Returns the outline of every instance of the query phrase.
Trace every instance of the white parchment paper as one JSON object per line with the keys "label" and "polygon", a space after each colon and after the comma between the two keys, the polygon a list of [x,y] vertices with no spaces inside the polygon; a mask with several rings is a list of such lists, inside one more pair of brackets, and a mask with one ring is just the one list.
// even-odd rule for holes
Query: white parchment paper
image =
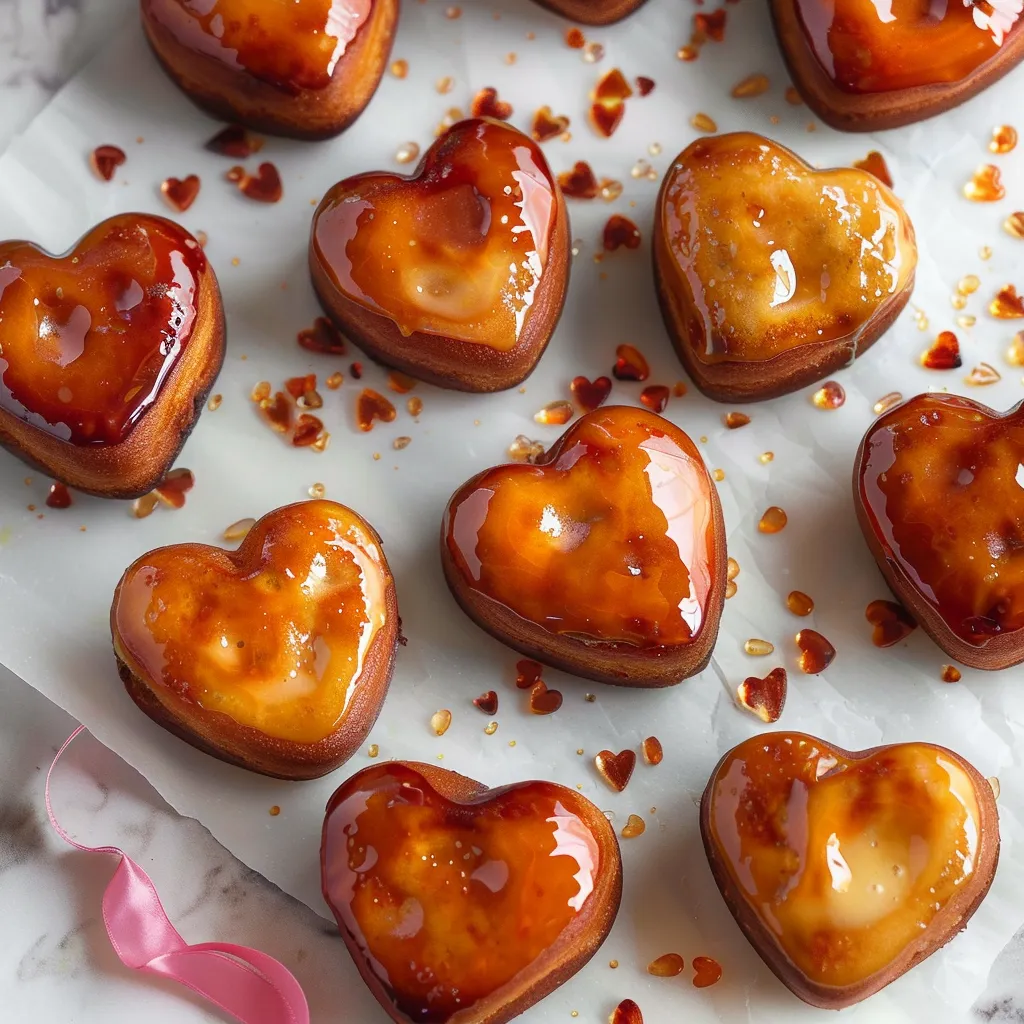
{"label": "white parchment paper", "polygon": [[[992,126],[1021,115],[1022,69],[962,109],[921,125],[873,137],[836,135],[784,100],[786,78],[762,3],[730,4],[726,42],[708,44],[695,64],[679,62],[674,52],[689,36],[693,3],[653,0],[624,24],[586,34],[606,48],[600,63],[589,63],[562,41],[566,24],[525,0],[463,4],[460,19],[445,18],[445,3],[406,3],[393,56],[409,60],[409,78],[386,77],[366,114],[342,138],[318,145],[270,139],[261,155],[281,169],[286,197],[274,207],[252,203],[222,178],[230,162],[201,148],[218,126],[191,106],[158,69],[126,3],[126,30],[51,105],[0,161],[0,237],[25,237],[60,252],[106,215],[133,209],[167,213],[158,185],[168,175],[200,174],[203,191],[181,222],[206,233],[229,313],[229,353],[217,387],[224,405],[203,417],[178,461],[198,477],[185,509],[134,520],[127,504],[80,497],[67,512],[43,509],[48,481],[0,452],[0,658],[146,775],[179,812],[196,817],[242,860],[321,913],[317,853],[323,806],[336,784],[369,761],[362,753],[334,777],[303,785],[272,781],[221,764],[169,736],[137,711],[116,677],[107,621],[111,592],[125,566],[151,546],[180,541],[217,542],[228,523],[303,498],[314,481],[365,515],[380,530],[395,574],[406,635],[387,703],[371,738],[383,756],[435,760],[492,785],[539,776],[577,786],[623,825],[629,813],[641,813],[649,827],[641,838],[623,841],[626,894],[614,932],[592,965],[524,1017],[529,1023],[604,1019],[620,998],[633,997],[651,1022],[826,1019],[788,994],[748,946],[719,898],[701,849],[695,803],[720,754],[762,726],[732,703],[738,681],[782,663],[790,672],[790,696],[779,728],[805,730],[851,749],[918,738],[952,746],[1001,783],[1002,860],[992,891],[965,934],[879,995],[843,1015],[851,1021],[965,1020],[996,956],[1023,920],[1024,669],[988,674],[965,670],[959,685],[939,682],[944,656],[921,631],[887,652],[873,648],[863,608],[887,591],[854,521],[849,482],[854,452],[882,394],[947,387],[1003,409],[1023,396],[1020,373],[1002,358],[1015,326],[986,316],[987,300],[1008,280],[1024,287],[1024,245],[999,231],[1003,216],[1024,204],[1024,150],[992,159],[985,148]],[[513,683],[516,656],[471,625],[447,594],[438,562],[437,533],[446,498],[468,476],[501,460],[517,433],[553,441],[559,430],[534,425],[533,412],[567,392],[572,375],[609,373],[617,343],[636,343],[652,363],[652,383],[684,378],[657,313],[647,250],[657,182],[629,175],[639,157],[662,171],[693,136],[691,116],[710,114],[723,131],[744,128],[768,133],[820,165],[845,164],[881,148],[917,228],[922,257],[913,301],[932,321],[922,333],[909,311],[870,353],[838,376],[849,398],[839,411],[820,412],[805,392],[747,408],[752,424],[727,432],[720,407],[692,389],[665,413],[701,441],[709,465],[726,471],[720,486],[732,553],[742,566],[738,594],[727,603],[714,662],[703,675],[663,692],[630,692],[545,672],[566,699],[557,715],[534,718]],[[294,335],[319,313],[306,271],[306,242],[313,205],[334,181],[360,170],[393,167],[396,148],[413,139],[425,149],[441,116],[488,84],[515,107],[512,122],[525,129],[541,103],[571,117],[572,140],[544,145],[556,173],[582,158],[626,186],[619,201],[569,204],[579,250],[565,314],[550,348],[524,389],[494,396],[458,395],[418,385],[425,409],[415,422],[398,397],[399,419],[363,435],[355,429],[349,361],[300,351]],[[337,369],[348,377],[339,392],[322,390],[332,444],[324,455],[291,449],[259,421],[248,396],[255,382]],[[614,66],[657,80],[650,97],[629,99],[624,122],[612,141],[598,138],[586,123],[587,95],[599,74]],[[653,732],[667,751],[660,767],[639,766],[625,793],[613,795],[592,769],[597,749],[634,747]],[[723,982],[708,990],[646,976],[646,962],[667,951],[716,957],[725,967]],[[796,668],[793,633],[809,624],[831,638],[839,655],[825,674],[808,678]],[[638,221],[645,246],[593,262],[604,219],[617,210]],[[959,192],[975,166],[989,158],[999,162],[1009,196],[997,205],[970,204]],[[938,330],[951,328],[962,338],[963,371],[926,372],[917,359]],[[339,945],[337,969],[351,977],[351,1003],[338,1009],[338,1021],[384,1021]],[[129,159],[109,185],[90,174],[86,155],[102,142],[121,145]],[[968,272],[983,280],[966,309],[979,319],[971,330],[957,329],[950,295]],[[471,698],[492,687],[500,693],[499,730],[489,737]],[[757,70],[770,75],[772,90],[756,100],[732,100],[730,86]],[[773,503],[790,513],[786,531],[768,538],[755,530],[760,513]],[[789,615],[783,597],[794,587],[813,595],[817,608],[808,621]],[[1000,384],[971,389],[963,375],[982,359],[1001,369]],[[757,660],[742,652],[746,637],[771,639],[777,654]],[[430,714],[446,706],[454,716],[443,739],[429,729]],[[640,386],[616,383],[611,401],[635,403]],[[384,372],[366,361],[365,383],[385,392]],[[434,82],[449,74],[455,88],[441,96]],[[413,437],[404,451],[391,448],[400,434]]]}

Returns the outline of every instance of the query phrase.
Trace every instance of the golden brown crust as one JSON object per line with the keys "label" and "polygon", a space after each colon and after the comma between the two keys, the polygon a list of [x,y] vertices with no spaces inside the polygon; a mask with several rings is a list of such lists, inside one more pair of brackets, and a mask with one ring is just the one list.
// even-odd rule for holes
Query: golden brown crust
{"label": "golden brown crust", "polygon": [[[824,1009],[840,1009],[858,1002],[879,991],[946,944],[964,928],[987,894],[995,875],[1000,847],[998,812],[993,791],[987,780],[965,759],[947,748],[938,747],[966,772],[975,789],[980,816],[979,851],[971,879],[937,913],[919,941],[908,945],[890,965],[858,983],[842,987],[815,985],[790,961],[749,903],[736,889],[728,868],[713,841],[710,818],[712,792],[720,770],[733,751],[726,752],[711,774],[700,803],[700,830],[707,859],[716,883],[729,910],[752,947],[781,982],[803,1001]],[[852,752],[827,743],[830,750],[847,760],[866,759],[898,743]]]}
{"label": "golden brown crust", "polygon": [[770,9],[778,41],[795,86],[809,106],[824,122],[841,131],[864,132],[896,128],[935,116],[964,103],[1000,79],[1024,59],[1024,31],[1020,25],[1016,26],[996,55],[963,80],[949,84],[929,85],[888,92],[864,94],[846,92],[835,85],[825,72],[808,44],[798,14],[795,0],[771,0]]}
{"label": "golden brown crust", "polygon": [[195,425],[219,373],[224,357],[226,330],[220,290],[212,268],[206,260],[198,278],[195,322],[184,352],[159,390],[157,398],[124,440],[113,445],[75,445],[33,426],[0,407],[0,443],[29,465],[79,491],[103,497],[124,499],[138,497],[151,491],[166,476]]}
{"label": "golden brown crust", "polygon": [[322,89],[300,89],[292,94],[243,72],[235,71],[217,59],[198,53],[179,42],[176,37],[148,15],[142,5],[142,23],[148,42],[169,76],[193,102],[219,119],[238,122],[260,132],[312,140],[329,138],[345,130],[363,111],[374,95],[387,64],[397,25],[399,0],[373,0],[369,16],[336,65],[329,85]]}
{"label": "golden brown crust", "polygon": [[404,336],[394,321],[347,297],[334,283],[326,267],[317,256],[314,234],[318,216],[330,199],[326,196],[314,216],[309,247],[309,263],[312,283],[324,311],[340,330],[374,360],[439,387],[480,393],[504,390],[517,386],[532,372],[547,346],[561,316],[568,288],[570,236],[567,211],[561,189],[553,182],[556,204],[547,257],[535,297],[518,342],[505,352],[487,345],[420,332]]}
{"label": "golden brown crust", "polygon": [[608,25],[626,18],[641,6],[646,0],[535,0],[542,6],[565,18],[584,24],[598,26]]}
{"label": "golden brown crust", "polygon": [[[465,1010],[449,1018],[446,1024],[506,1024],[548,995],[585,966],[604,942],[613,925],[620,905],[622,888],[622,867],[617,837],[608,819],[594,804],[574,791],[569,791],[578,810],[597,841],[603,868],[595,878],[595,886],[586,908],[562,933],[556,945],[513,980]],[[429,764],[399,761],[399,763],[419,773],[437,793],[453,802],[465,802],[498,795],[512,786],[490,789],[477,781],[452,771]],[[364,982],[396,1024],[409,1024],[408,1019],[395,1006],[389,993],[367,963],[365,955],[339,919],[339,931]]]}

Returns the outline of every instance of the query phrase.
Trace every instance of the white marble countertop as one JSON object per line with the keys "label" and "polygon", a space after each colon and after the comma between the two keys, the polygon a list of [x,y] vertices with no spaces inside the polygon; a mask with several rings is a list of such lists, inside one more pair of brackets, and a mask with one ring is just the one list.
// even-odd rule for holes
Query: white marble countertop
{"label": "white marble countertop", "polygon": [[[109,945],[100,914],[101,896],[116,864],[112,857],[73,851],[54,835],[46,820],[42,794],[45,771],[58,747],[75,726],[74,720],[0,667],[0,992],[2,1021],[137,1023],[143,1012],[148,1024],[222,1021],[226,1018],[169,982],[134,973],[120,963]],[[194,820],[180,818],[134,770],[87,735],[82,736],[63,758],[55,787],[55,808],[67,828],[85,842],[119,844],[152,875],[170,916],[188,941],[221,940],[256,946],[288,963],[306,990],[315,1022],[347,1021],[344,987],[352,976],[338,967],[347,957],[339,938],[321,919],[237,861]],[[135,0],[0,0],[0,151],[125,17],[135,17]],[[993,966],[988,989],[973,1011],[977,1021],[1024,1022],[1024,927]]]}

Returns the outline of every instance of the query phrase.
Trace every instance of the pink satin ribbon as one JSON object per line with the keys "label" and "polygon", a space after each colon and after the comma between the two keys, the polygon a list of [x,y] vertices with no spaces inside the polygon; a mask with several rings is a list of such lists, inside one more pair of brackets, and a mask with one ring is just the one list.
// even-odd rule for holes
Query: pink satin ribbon
{"label": "pink satin ribbon", "polygon": [[187,944],[170,922],[150,877],[119,848],[108,846],[90,847],[73,840],[58,822],[51,806],[50,779],[59,758],[84,727],[80,725],[59,749],[46,775],[45,800],[50,823],[62,839],[80,851],[109,853],[120,857],[119,865],[103,896],[103,919],[112,946],[123,963],[130,968],[160,975],[181,983],[244,1024],[309,1024],[310,1016],[304,993],[293,975],[280,962],[257,950],[229,943]]}

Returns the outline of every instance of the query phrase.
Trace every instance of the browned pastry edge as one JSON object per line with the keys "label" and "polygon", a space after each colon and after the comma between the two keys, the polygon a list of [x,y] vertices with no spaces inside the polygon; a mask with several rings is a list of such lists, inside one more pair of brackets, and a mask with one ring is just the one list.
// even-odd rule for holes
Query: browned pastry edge
{"label": "browned pastry edge", "polygon": [[641,6],[646,0],[534,0],[540,5],[567,19],[579,22],[586,25],[601,26],[611,24],[626,18]]}
{"label": "browned pastry edge", "polygon": [[823,343],[807,343],[785,351],[767,360],[703,362],[694,355],[688,336],[686,317],[679,307],[671,282],[678,276],[675,259],[668,244],[661,223],[661,209],[673,172],[671,166],[662,183],[656,206],[652,250],[656,291],[665,326],[678,356],[692,381],[701,392],[718,402],[743,403],[780,397],[817,382],[850,365],[873,345],[892,325],[909,302],[914,284],[914,273],[909,277],[904,289],[880,310],[873,324],[866,325],[856,343],[847,339]]}
{"label": "browned pastry edge", "polygon": [[440,554],[445,579],[455,600],[470,619],[502,643],[529,657],[569,673],[609,684],[637,688],[660,688],[675,685],[704,670],[710,660],[718,635],[727,582],[727,564],[724,520],[717,488],[710,484],[714,536],[722,554],[714,573],[705,619],[696,642],[667,650],[649,651],[626,643],[589,641],[555,634],[524,618],[494,599],[476,591],[465,583],[446,542],[448,520],[453,503],[460,494],[474,486],[475,476],[458,488],[446,507],[441,529]]}
{"label": "browned pastry edge", "polygon": [[770,0],[770,11],[781,50],[795,85],[807,104],[824,122],[837,129],[852,132],[864,132],[895,128],[929,118],[964,103],[1004,76],[1024,58],[1024,23],[1017,24],[998,52],[971,75],[956,83],[927,85],[885,92],[864,94],[846,92],[835,85],[822,68],[805,35],[797,12],[795,0]]}
{"label": "browned pastry edge", "polygon": [[[868,441],[879,425],[876,420],[867,430],[858,447],[853,470],[853,501],[857,519],[865,540],[889,588],[941,650],[952,659],[966,666],[982,670],[1000,670],[1024,663],[1024,631],[1020,630],[994,636],[983,646],[971,645],[953,632],[935,608],[924,598],[919,589],[896,561],[888,556],[872,525],[861,486],[868,453]],[[1013,414],[1019,405],[1004,415],[977,403],[983,413],[997,420]],[[899,406],[885,414],[893,413]]]}
{"label": "browned pastry edge", "polygon": [[[620,904],[622,888],[622,866],[617,837],[608,819],[592,802],[573,790],[567,790],[577,801],[581,801],[580,814],[597,841],[601,859],[601,867],[595,879],[594,889],[584,909],[565,929],[551,948],[511,980],[484,998],[449,1018],[446,1024],[506,1024],[551,993],[584,967],[602,945],[614,923]],[[418,772],[437,793],[452,802],[478,802],[530,783],[519,783],[491,789],[476,781],[453,771],[417,762],[395,762]],[[408,1018],[396,1008],[385,986],[370,968],[357,940],[348,932],[342,920],[336,917],[340,933],[364,982],[396,1024],[409,1024]],[[324,878],[325,842],[321,844],[321,871]],[[331,906],[329,896],[324,885],[324,900]]]}
{"label": "browned pastry edge", "polygon": [[545,351],[560,318],[568,289],[570,235],[567,211],[561,189],[552,181],[556,204],[547,257],[533,303],[517,343],[505,352],[482,344],[418,331],[404,337],[393,320],[343,295],[318,256],[315,235],[319,215],[332,198],[333,189],[325,196],[313,217],[309,247],[309,264],[313,287],[325,312],[342,333],[374,360],[426,382],[449,389],[481,393],[505,390],[518,385],[530,374]]}
{"label": "browned pastry edge", "polygon": [[143,4],[142,23],[148,42],[168,75],[195,104],[219,119],[241,123],[257,131],[307,140],[325,139],[339,134],[361,114],[374,95],[387,64],[397,25],[399,0],[372,0],[371,11],[333,70],[330,83],[324,89],[302,89],[292,94],[243,71],[235,70],[215,58],[195,52],[146,16]]}
{"label": "browned pastry edge", "polygon": [[[718,762],[703,793],[700,806],[700,830],[707,859],[716,883],[727,906],[747,940],[776,977],[799,998],[811,1005],[825,1009],[840,1009],[858,1002],[879,991],[942,947],[963,930],[986,896],[993,880],[998,862],[1000,843],[997,805],[990,784],[970,763],[954,752],[930,743],[947,753],[951,759],[965,770],[974,785],[980,816],[979,851],[971,878],[935,916],[919,940],[912,942],[885,968],[857,983],[840,987],[817,984],[807,979],[781,948],[772,932],[767,928],[736,886],[714,843],[710,824],[711,796],[719,773],[731,751]],[[883,745],[854,753],[819,740],[843,759],[860,760],[900,744]],[[766,733],[761,737],[767,741],[774,734]]]}
{"label": "browned pastry edge", "polygon": [[222,712],[210,710],[185,700],[165,686],[151,684],[127,650],[120,644],[115,622],[115,612],[123,578],[115,590],[110,617],[114,651],[121,680],[136,705],[156,723],[198,749],[228,763],[267,776],[288,780],[307,780],[322,777],[344,764],[359,748],[376,721],[388,691],[398,643],[399,623],[394,581],[385,562],[385,620],[367,650],[358,687],[340,727],[320,741],[310,744],[277,738],[240,723]]}
{"label": "browned pastry edge", "polygon": [[156,398],[121,443],[109,445],[75,445],[22,420],[7,410],[0,409],[0,443],[28,465],[76,490],[102,497],[128,499],[146,494],[159,484],[172,466],[199,417],[221,367],[225,349],[225,322],[219,286],[208,260],[198,278],[195,322],[183,353],[160,388]]}

